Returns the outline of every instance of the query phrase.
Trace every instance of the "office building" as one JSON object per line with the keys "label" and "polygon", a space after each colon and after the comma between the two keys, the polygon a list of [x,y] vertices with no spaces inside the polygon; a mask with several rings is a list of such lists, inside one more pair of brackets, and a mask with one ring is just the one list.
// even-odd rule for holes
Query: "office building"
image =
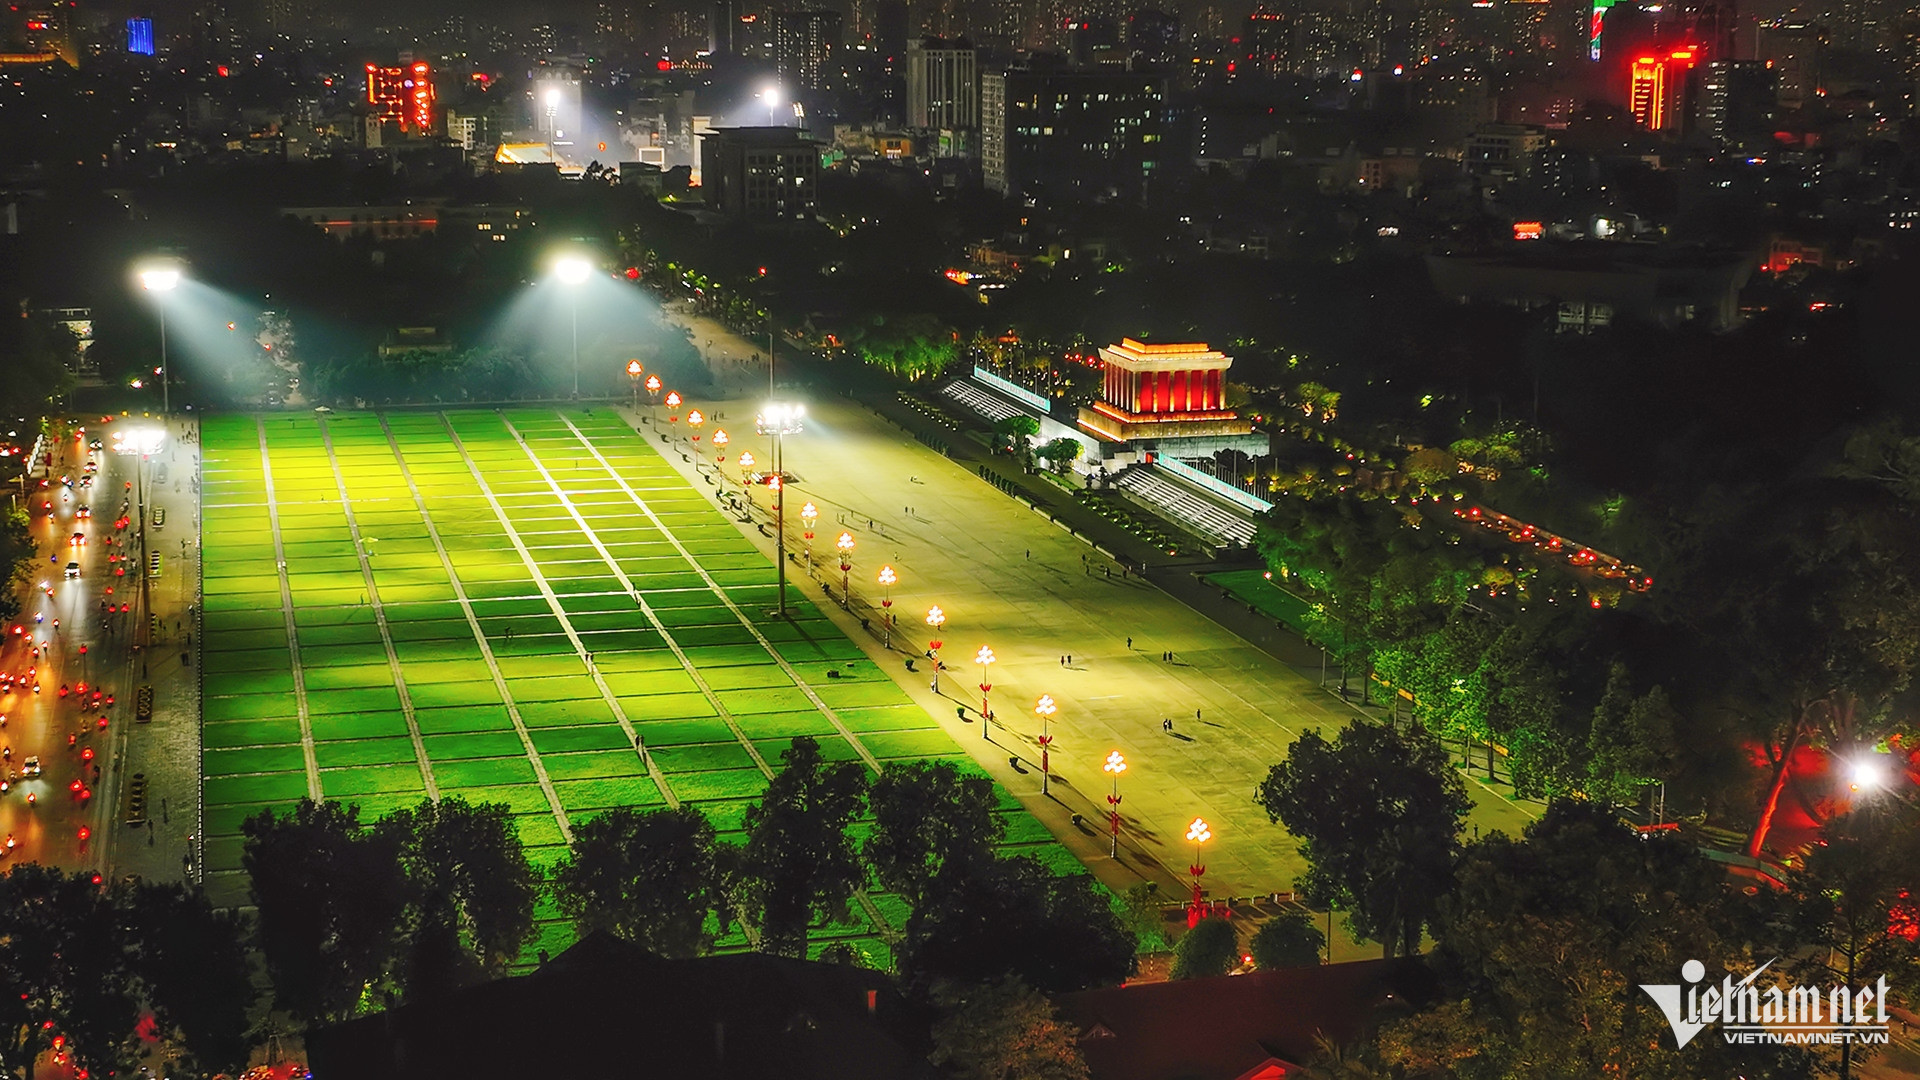
{"label": "office building", "polygon": [[738,25],[738,16],[734,0],[714,0],[708,10],[708,53],[717,56],[735,55],[737,51],[735,37]]}
{"label": "office building", "polygon": [[1262,9],[1247,15],[1239,37],[1238,58],[1244,71],[1272,77],[1291,72],[1292,23],[1286,14]]}
{"label": "office building", "polygon": [[985,185],[991,190],[1008,195],[1043,193],[1089,198],[1140,198],[1163,157],[1162,130],[1166,96],[1165,80],[1159,76],[1133,73],[1011,71],[984,75],[981,94],[982,158]]}
{"label": "office building", "polygon": [[841,42],[842,16],[837,12],[818,10],[774,11],[774,61],[780,78],[787,86],[817,91],[825,86],[831,71],[831,61]]}
{"label": "office building", "polygon": [[1774,73],[1761,60],[1714,60],[1706,65],[1701,98],[1701,129],[1721,146],[1740,147],[1765,144],[1772,134],[1775,105]]}
{"label": "office building", "polygon": [[909,47],[909,10],[907,0],[878,0],[876,8],[876,20],[875,47],[891,68],[903,61]]}
{"label": "office building", "polygon": [[367,92],[366,101],[373,117],[383,125],[394,125],[403,133],[416,135],[431,134],[434,129],[433,109],[435,98],[428,64],[423,61],[401,66],[366,65]]}
{"label": "office building", "polygon": [[1800,23],[1778,22],[1761,26],[1757,59],[1773,70],[1779,108],[1787,110],[1804,109],[1824,95],[1823,66],[1828,40],[1827,30],[1818,26]]}
{"label": "office building", "polygon": [[952,41],[930,38],[911,43],[906,53],[907,125],[920,130],[970,129],[979,127],[979,88],[975,50],[966,39]]}
{"label": "office building", "polygon": [[710,207],[731,217],[785,220],[806,220],[814,216],[821,146],[796,129],[781,127],[720,128],[703,136],[701,144],[701,177]]}

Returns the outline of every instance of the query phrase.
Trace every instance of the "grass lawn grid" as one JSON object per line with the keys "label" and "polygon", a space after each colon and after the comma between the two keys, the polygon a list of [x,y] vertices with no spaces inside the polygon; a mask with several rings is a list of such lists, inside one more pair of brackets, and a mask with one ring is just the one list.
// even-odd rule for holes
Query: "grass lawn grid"
{"label": "grass lawn grid", "polygon": [[[957,746],[806,599],[790,602],[792,625],[767,627],[763,645],[734,611],[755,611],[772,596],[773,568],[714,507],[612,414],[532,409],[495,413],[335,413],[325,418],[332,462],[315,417],[277,415],[264,421],[323,792],[359,803],[368,819],[425,795],[382,637],[363,603],[366,590],[339,495],[342,484],[372,563],[376,587],[427,758],[442,794],[507,803],[536,864],[550,865],[563,853],[561,833],[481,649],[491,654],[569,823],[613,807],[665,804],[598,687],[617,699],[675,798],[708,812],[725,839],[738,842],[745,807],[767,783],[754,755],[774,766],[790,737],[813,735],[831,760],[946,758],[973,769]],[[262,808],[284,809],[305,793],[291,691],[276,680],[291,665],[280,606],[256,419],[222,415],[203,422],[206,545],[220,554],[220,572],[207,577],[207,650],[228,655],[208,677],[207,787],[210,885],[245,892],[238,871],[240,822]],[[905,921],[897,899],[876,892],[848,926],[822,928],[814,950],[841,940],[884,963],[881,935]],[[1002,791],[1008,853],[1030,854],[1065,871],[1078,865]],[[476,638],[426,524],[431,519],[481,632]],[[536,947],[565,947],[571,929],[546,910]],[[858,741],[858,749],[768,652],[769,644]],[[622,576],[643,598],[658,627],[623,588]],[[474,478],[477,469],[499,503],[497,513]],[[828,667],[853,677],[826,681]]]}

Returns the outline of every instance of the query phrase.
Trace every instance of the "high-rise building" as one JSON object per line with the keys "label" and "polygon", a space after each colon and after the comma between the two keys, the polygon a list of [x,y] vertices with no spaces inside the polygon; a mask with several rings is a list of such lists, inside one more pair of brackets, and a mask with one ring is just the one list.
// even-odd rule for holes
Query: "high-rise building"
{"label": "high-rise building", "polygon": [[785,127],[746,127],[714,130],[702,136],[700,177],[710,205],[721,213],[736,217],[797,220],[811,219],[815,211],[820,145],[804,136],[799,130]]}
{"label": "high-rise building", "polygon": [[1244,22],[1239,41],[1239,60],[1249,72],[1278,77],[1291,71],[1292,41],[1292,22],[1286,14],[1262,9],[1249,14]]}
{"label": "high-rise building", "polygon": [[907,0],[878,0],[876,8],[876,26],[875,45],[883,59],[891,66],[897,65],[904,61],[909,45],[909,10]]}
{"label": "high-rise building", "polygon": [[1701,129],[1722,146],[1739,147],[1766,142],[1774,128],[1773,117],[1775,99],[1774,74],[1761,60],[1711,60],[1706,66],[1701,97]]}
{"label": "high-rise building", "polygon": [[832,55],[841,45],[842,17],[840,13],[822,10],[774,11],[774,62],[780,78],[789,85],[811,90],[823,89],[829,74]]}
{"label": "high-rise building", "polygon": [[1005,194],[1044,192],[1081,197],[1139,197],[1163,159],[1162,131],[1166,98],[1165,80],[1160,76],[1136,73],[1012,71],[986,74],[981,81],[982,169],[987,188]]}
{"label": "high-rise building", "polygon": [[1828,38],[1826,30],[1820,26],[1782,21],[1764,25],[1760,29],[1757,58],[1772,69],[1776,81],[1778,106],[1783,109],[1796,110],[1804,108],[1824,94],[1823,67]]}
{"label": "high-rise building", "polygon": [[1173,62],[1180,37],[1180,21],[1177,15],[1155,9],[1137,9],[1126,16],[1124,38],[1130,61],[1163,65]]}
{"label": "high-rise building", "polygon": [[1694,75],[1699,65],[1701,49],[1689,45],[1633,58],[1630,70],[1628,109],[1636,123],[1652,131],[1679,131],[1690,125],[1693,111],[1688,100],[1698,92]]}
{"label": "high-rise building", "polygon": [[708,52],[717,56],[735,55],[737,51],[735,36],[738,26],[738,17],[734,0],[714,0],[708,10]]}
{"label": "high-rise building", "polygon": [[149,18],[133,18],[126,21],[127,35],[127,50],[129,54],[151,56],[155,55],[155,46],[153,20]]}
{"label": "high-rise building", "polygon": [[966,39],[950,41],[930,37],[908,45],[906,61],[907,101],[907,122],[910,127],[926,130],[970,129],[979,127],[979,88],[975,50]]}
{"label": "high-rise building", "polygon": [[395,124],[403,134],[431,134],[434,127],[434,92],[428,63],[418,61],[409,65],[385,67],[369,63],[366,67],[367,83],[366,100],[374,117],[382,124]]}

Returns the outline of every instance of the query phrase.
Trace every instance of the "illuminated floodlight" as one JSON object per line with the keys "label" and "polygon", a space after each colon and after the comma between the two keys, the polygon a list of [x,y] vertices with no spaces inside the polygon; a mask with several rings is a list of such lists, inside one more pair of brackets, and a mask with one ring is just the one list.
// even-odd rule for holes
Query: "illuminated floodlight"
{"label": "illuminated floodlight", "polygon": [[1878,755],[1859,758],[1853,761],[1850,767],[1851,788],[1856,791],[1869,791],[1877,789],[1884,785],[1886,777]]}
{"label": "illuminated floodlight", "polygon": [[159,293],[170,292],[180,284],[182,277],[182,272],[179,266],[170,263],[156,262],[142,267],[137,273],[142,285],[146,290]]}
{"label": "illuminated floodlight", "polygon": [[165,430],[158,428],[141,427],[131,429],[123,433],[115,432],[114,438],[134,451],[146,455],[154,454],[163,444],[165,439]]}
{"label": "illuminated floodlight", "polygon": [[554,263],[554,271],[557,278],[565,285],[576,286],[586,282],[592,274],[594,268],[586,259],[578,256],[563,256]]}
{"label": "illuminated floodlight", "polygon": [[802,431],[805,412],[804,406],[792,403],[768,402],[755,418],[756,428],[759,434],[793,435]]}

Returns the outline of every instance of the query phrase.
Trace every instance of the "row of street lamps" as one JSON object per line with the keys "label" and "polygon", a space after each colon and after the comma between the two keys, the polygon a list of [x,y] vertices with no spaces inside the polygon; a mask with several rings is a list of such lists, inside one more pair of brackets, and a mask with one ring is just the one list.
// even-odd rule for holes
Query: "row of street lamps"
{"label": "row of street lamps", "polygon": [[[785,617],[785,606],[784,479],[780,437],[800,432],[804,411],[800,406],[770,401],[755,418],[757,433],[771,437],[772,472],[766,480],[774,495],[779,601],[777,616]],[[1193,846],[1194,858],[1189,867],[1191,894],[1188,916],[1190,925],[1202,918],[1204,864],[1200,860],[1200,846],[1213,838],[1210,824],[1198,816],[1189,823],[1185,837]],[[1108,754],[1101,767],[1112,779],[1107,797],[1110,856],[1117,857],[1122,823],[1119,778],[1130,767],[1123,753],[1116,749]],[[1059,707],[1051,695],[1041,695],[1034,708],[1042,726],[1037,741],[1041,751],[1042,795],[1051,798],[1051,751],[1054,741],[1050,724]],[[991,647],[982,645],[972,660],[980,666],[982,739],[990,739],[992,722],[990,666],[998,661]],[[931,690],[939,694],[941,634],[948,615],[937,605],[929,607],[924,621],[931,631],[925,654],[932,665]],[[890,649],[893,618],[891,590],[901,580],[892,565],[881,565],[875,578],[882,591],[882,647]],[[850,531],[843,531],[834,542],[842,575],[841,602],[843,609],[851,607],[850,573],[856,541]],[[807,565],[811,571],[814,527],[820,512],[810,500],[801,509]],[[717,427],[710,440],[716,451],[716,465],[723,465],[730,435]],[[700,440],[697,431],[706,418],[696,409],[686,415],[692,441]],[[755,461],[750,451],[742,451],[737,458],[744,484]],[[637,411],[638,379],[644,368],[636,358],[626,368],[635,383],[634,402]],[[670,392],[665,400],[671,410],[682,404],[679,394]],[[661,386],[657,376],[649,376],[646,386],[656,396]],[[771,390],[773,362],[769,356],[769,381]]]}

